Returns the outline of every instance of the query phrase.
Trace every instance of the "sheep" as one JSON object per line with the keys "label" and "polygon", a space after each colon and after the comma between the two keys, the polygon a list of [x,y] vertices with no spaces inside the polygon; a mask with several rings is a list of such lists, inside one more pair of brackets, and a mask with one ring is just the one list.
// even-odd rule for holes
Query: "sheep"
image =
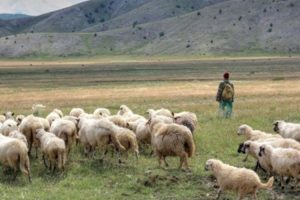
{"label": "sheep", "polygon": [[95,109],[95,110],[93,114],[95,117],[101,117],[99,116],[107,117],[111,115],[110,111],[108,109],[104,108],[99,108]]}
{"label": "sheep", "polygon": [[13,119],[14,121],[14,112],[9,111],[2,114],[5,116],[5,120],[9,119]]}
{"label": "sheep", "polygon": [[52,123],[56,120],[61,118],[59,114],[56,112],[52,112],[48,114],[46,118],[48,120],[50,127]]}
{"label": "sheep", "polygon": [[134,122],[128,122],[127,124],[127,128],[135,132],[136,136],[137,139],[139,143],[144,144],[151,144],[151,137],[150,128],[148,124],[146,123],[149,121],[141,119]]}
{"label": "sheep", "polygon": [[20,131],[16,130],[13,131],[11,131],[8,135],[8,137],[15,138],[20,140],[24,142],[28,148],[28,143],[26,138]]}
{"label": "sheep", "polygon": [[63,112],[59,109],[55,108],[52,112],[57,113],[61,119],[63,116]]}
{"label": "sheep", "polygon": [[57,119],[52,123],[50,128],[50,132],[53,133],[60,138],[64,140],[66,148],[67,155],[69,155],[70,152],[72,147],[76,140],[77,136],[77,127],[76,125],[77,123],[78,122],[65,119]]}
{"label": "sheep", "polygon": [[8,136],[10,132],[18,129],[17,125],[17,121],[16,123],[15,121],[11,119],[7,119],[3,124],[0,130],[0,131],[3,135]]}
{"label": "sheep", "polygon": [[149,118],[154,117],[156,115],[160,115],[172,118],[174,117],[174,113],[167,109],[163,108],[156,110],[152,109],[148,109],[147,112],[149,116]]}
{"label": "sheep", "polygon": [[282,189],[284,189],[284,178],[285,176],[292,177],[295,179],[295,184],[293,187],[297,187],[300,171],[300,151],[295,149],[289,148],[275,148],[268,144],[265,144],[260,146],[259,155],[261,157],[265,157],[265,158],[270,164],[273,172],[280,176]]}
{"label": "sheep", "polygon": [[146,119],[143,116],[136,114],[133,113],[131,109],[127,106],[126,105],[122,105],[121,104],[120,109],[117,114],[118,115],[119,115],[125,118],[127,122],[132,121],[130,122],[135,121],[141,119]]}
{"label": "sheep", "polygon": [[[132,131],[126,128],[119,127],[115,126],[115,130],[117,138],[120,142],[120,144],[124,147],[126,152],[130,151],[130,150],[134,152],[137,159],[139,158],[139,149],[136,136]],[[121,162],[121,160],[118,161]]]}
{"label": "sheep", "polygon": [[36,139],[37,129],[41,129],[49,130],[49,122],[46,120],[42,118],[36,117],[32,115],[29,115],[23,119],[19,127],[19,131],[24,134],[26,138],[28,143],[29,155],[31,154],[31,150],[33,145],[36,149],[36,158],[37,156],[37,143]]}
{"label": "sheep", "polygon": [[114,116],[110,116],[106,118],[108,119],[116,125],[122,127],[126,128],[127,126],[127,122],[125,118],[119,115],[112,115]]}
{"label": "sheep", "polygon": [[120,161],[119,152],[120,150],[124,151],[125,149],[120,143],[120,142],[116,136],[116,131],[115,129],[116,125],[115,125],[107,119],[103,118],[104,119],[80,119],[79,126],[80,127],[79,134],[79,138],[84,147],[85,154],[88,155],[88,153],[95,149],[96,147],[104,149],[104,153],[102,159],[104,158],[108,145],[113,144],[118,153],[118,157]]}
{"label": "sheep", "polygon": [[196,114],[189,112],[183,111],[185,112],[175,113],[174,118],[175,123],[182,125],[183,125],[189,128],[192,133],[194,133],[195,130],[197,125],[197,118]]}
{"label": "sheep", "polygon": [[40,115],[40,111],[45,109],[47,107],[41,104],[34,104],[32,107],[33,115],[35,116],[39,116]]}
{"label": "sheep", "polygon": [[[150,124],[151,136],[151,142],[158,159],[159,166],[161,166],[161,161],[162,159],[167,167],[168,163],[165,161],[166,156],[176,156],[180,157],[179,169],[182,169],[183,163],[187,169],[188,166],[187,158],[192,156],[195,150],[195,146],[192,134],[189,129],[184,126],[172,123],[172,122],[168,124],[162,120],[156,117],[154,118],[150,118],[148,124]],[[163,117],[162,115],[158,117]]]}
{"label": "sheep", "polygon": [[16,179],[18,167],[22,173],[28,176],[29,182],[31,182],[30,162],[28,156],[27,151],[28,153],[28,149],[24,142],[23,142],[18,139],[12,138],[10,138],[1,134],[0,135],[0,161],[3,165],[8,166],[14,169],[14,179]]}
{"label": "sheep", "polygon": [[283,138],[279,135],[276,135],[263,132],[258,130],[254,130],[249,126],[245,124],[239,127],[237,133],[239,135],[245,135],[246,139],[248,140],[252,140],[252,141],[261,139],[272,138]]}
{"label": "sheep", "polygon": [[282,137],[287,138],[291,138],[296,140],[296,141],[300,142],[300,124],[292,123],[290,123],[280,120],[273,122],[274,127],[273,130],[277,133],[279,133]]}
{"label": "sheep", "polygon": [[7,118],[3,115],[0,115],[0,122],[3,123],[6,119]]}
{"label": "sheep", "polygon": [[15,121],[16,119],[17,125],[18,127],[20,125],[22,121],[25,117],[24,115],[17,115]]}
{"label": "sheep", "polygon": [[82,108],[72,108],[72,110],[71,110],[69,115],[72,116],[77,117],[78,118],[82,113],[86,113],[85,112]]}
{"label": "sheep", "polygon": [[43,159],[45,167],[48,168],[46,161],[46,159],[48,160],[49,164],[49,170],[53,172],[54,173],[57,166],[59,170],[60,170],[64,171],[65,167],[66,159],[66,151],[65,142],[54,134],[49,132],[47,132],[43,129],[38,129],[37,132],[36,137],[39,141],[39,142],[43,156]]}
{"label": "sheep", "polygon": [[267,189],[272,188],[274,181],[274,177],[271,177],[266,183],[262,183],[258,175],[252,170],[244,168],[239,168],[226,164],[219,160],[215,159],[210,159],[206,161],[205,168],[206,171],[212,171],[213,175],[216,177],[218,185],[220,186],[218,193],[217,199],[219,199],[223,191],[230,190],[236,192],[239,200],[243,199],[247,195],[252,195],[253,199],[257,199],[256,193],[258,189]]}

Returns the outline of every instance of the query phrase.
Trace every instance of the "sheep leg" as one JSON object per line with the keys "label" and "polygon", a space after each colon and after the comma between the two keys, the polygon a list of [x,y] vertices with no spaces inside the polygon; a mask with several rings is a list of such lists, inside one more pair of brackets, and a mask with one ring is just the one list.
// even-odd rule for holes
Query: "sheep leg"
{"label": "sheep leg", "polygon": [[35,149],[36,153],[36,156],[35,156],[37,160],[38,156],[38,147],[36,145]]}
{"label": "sheep leg", "polygon": [[160,168],[161,166],[161,158],[162,158],[161,154],[157,153],[158,159],[158,163]]}
{"label": "sheep leg", "polygon": [[44,165],[47,169],[48,168],[45,157],[44,153],[42,156]]}
{"label": "sheep leg", "polygon": [[256,200],[257,200],[257,197],[256,190],[253,195],[253,199]]}
{"label": "sheep leg", "polygon": [[246,162],[248,158],[248,156],[249,154],[247,152],[247,154],[243,160],[241,161]]}
{"label": "sheep leg", "polygon": [[295,176],[295,180],[294,185],[291,186],[291,189],[295,189],[297,187],[299,179],[296,177]]}
{"label": "sheep leg", "polygon": [[218,190],[217,199],[216,197],[217,200],[221,197],[222,193],[222,189],[221,188]]}
{"label": "sheep leg", "polygon": [[166,161],[166,157],[164,156],[162,157],[166,167],[170,166],[169,165]]}
{"label": "sheep leg", "polygon": [[280,181],[281,189],[284,190],[284,177],[282,176],[280,176]]}
{"label": "sheep leg", "polygon": [[184,161],[184,157],[182,156],[180,156],[180,163],[178,169],[182,169],[182,166]]}

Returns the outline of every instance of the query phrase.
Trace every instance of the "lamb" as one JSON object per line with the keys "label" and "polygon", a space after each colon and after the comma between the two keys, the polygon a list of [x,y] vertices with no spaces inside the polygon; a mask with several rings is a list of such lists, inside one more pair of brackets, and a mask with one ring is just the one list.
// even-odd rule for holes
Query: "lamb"
{"label": "lamb", "polygon": [[156,110],[152,109],[148,109],[147,112],[149,114],[149,118],[154,117],[156,115],[160,115],[172,118],[174,117],[174,113],[167,109],[163,108]]}
{"label": "lamb", "polygon": [[24,174],[28,176],[29,182],[31,182],[30,163],[27,152],[28,152],[28,149],[24,142],[14,138],[10,138],[0,134],[0,161],[3,165],[8,166],[14,169],[14,179],[16,178],[18,168]]}
{"label": "lamb", "polygon": [[279,135],[269,134],[258,130],[254,130],[249,126],[245,124],[239,127],[237,133],[239,135],[245,135],[246,139],[248,140],[252,140],[252,141],[261,139],[272,138],[283,138]]}
{"label": "lamb", "polygon": [[[151,142],[158,159],[159,167],[161,163],[162,158],[166,166],[169,164],[165,161],[166,156],[176,156],[180,157],[180,162],[179,169],[182,169],[183,163],[187,169],[188,166],[187,158],[192,156],[195,150],[195,146],[192,134],[189,129],[184,126],[172,123],[167,124],[157,117],[153,118],[154,119],[150,118],[148,124],[150,124],[151,136]],[[158,117],[163,117],[162,115]]]}
{"label": "lamb", "polygon": [[72,108],[72,110],[71,110],[69,115],[72,116],[77,117],[78,118],[82,113],[86,113],[85,112],[82,108]]}
{"label": "lamb", "polygon": [[32,115],[29,115],[23,119],[19,127],[19,131],[24,134],[26,138],[28,143],[29,155],[31,154],[31,150],[33,145],[36,149],[36,158],[37,156],[37,143],[36,139],[37,129],[40,129],[49,130],[49,125],[48,121],[42,118],[36,117]]}
{"label": "lamb", "polygon": [[11,119],[7,119],[3,124],[0,130],[0,131],[3,135],[8,136],[11,131],[18,130],[17,123],[16,121],[15,123],[15,121]]}
{"label": "lamb", "polygon": [[219,160],[214,159],[210,159],[206,161],[205,168],[206,171],[212,171],[217,180],[217,182],[220,187],[218,193],[217,199],[219,199],[223,191],[230,190],[236,192],[239,200],[243,199],[247,195],[252,195],[253,199],[257,199],[256,193],[258,189],[267,189],[272,188],[274,180],[274,176],[270,178],[267,183],[262,183],[260,179],[256,173],[252,170],[244,168],[239,168],[226,164]]}
{"label": "lamb", "polygon": [[189,128],[192,133],[194,133],[195,130],[197,125],[197,118],[196,114],[189,112],[184,111],[184,112],[177,113],[174,115],[174,119],[175,123],[182,125],[183,125]]}
{"label": "lamb", "polygon": [[118,153],[118,158],[119,156],[119,151],[121,150],[125,150],[125,149],[120,143],[116,135],[115,125],[107,119],[103,118],[104,119],[80,119],[79,126],[80,127],[79,134],[79,138],[84,147],[85,153],[86,155],[97,147],[102,148],[104,153],[102,159],[103,159],[107,150],[108,146],[108,145],[113,144],[115,148]]}
{"label": "lamb", "polygon": [[77,136],[77,129],[76,122],[65,119],[57,119],[52,123],[50,128],[50,132],[55,134],[55,135],[64,140],[66,148],[67,155],[69,155],[70,152],[72,147],[76,140]]}
{"label": "lamb", "polygon": [[17,125],[18,127],[20,125],[22,121],[25,117],[24,115],[17,115],[15,121],[16,119]]}
{"label": "lamb", "polygon": [[275,132],[280,134],[282,137],[286,138],[290,138],[294,139],[299,142],[300,142],[300,124],[293,123],[289,123],[284,121],[278,120],[280,121],[275,121],[273,125],[274,125],[274,128],[273,128]]}
{"label": "lamb", "polygon": [[59,168],[58,169],[63,171],[65,169],[66,157],[66,149],[64,141],[53,134],[54,133],[47,132],[43,129],[38,129],[37,132],[36,137],[39,141],[41,149],[43,155],[43,159],[45,167],[48,168],[46,161],[46,159],[48,160],[49,164],[49,170],[50,170],[54,173],[57,166]]}
{"label": "lamb", "polygon": [[15,131],[11,131],[8,136],[9,137],[18,139],[24,142],[28,148],[28,143],[26,138],[22,133],[17,130],[13,130]]}
{"label": "lamb", "polygon": [[95,109],[95,110],[93,114],[94,116],[99,118],[100,116],[103,117],[107,117],[111,115],[110,111],[108,109],[104,108],[99,108]]}

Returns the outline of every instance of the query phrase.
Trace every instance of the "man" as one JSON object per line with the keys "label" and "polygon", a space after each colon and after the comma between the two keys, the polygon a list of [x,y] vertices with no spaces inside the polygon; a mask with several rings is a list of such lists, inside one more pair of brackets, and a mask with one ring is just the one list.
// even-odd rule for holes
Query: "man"
{"label": "man", "polygon": [[216,101],[220,102],[219,103],[219,112],[223,112],[223,116],[226,118],[230,118],[232,113],[232,108],[234,100],[234,86],[229,80],[229,73],[225,71],[224,76],[223,74],[224,80],[219,84],[218,93],[217,91]]}

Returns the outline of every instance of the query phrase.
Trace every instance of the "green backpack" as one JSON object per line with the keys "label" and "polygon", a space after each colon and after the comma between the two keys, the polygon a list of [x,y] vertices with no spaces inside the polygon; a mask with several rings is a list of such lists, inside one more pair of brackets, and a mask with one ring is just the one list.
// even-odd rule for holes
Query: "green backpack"
{"label": "green backpack", "polygon": [[222,92],[222,99],[225,100],[232,100],[234,95],[234,91],[232,86],[228,83],[225,83],[225,86]]}

